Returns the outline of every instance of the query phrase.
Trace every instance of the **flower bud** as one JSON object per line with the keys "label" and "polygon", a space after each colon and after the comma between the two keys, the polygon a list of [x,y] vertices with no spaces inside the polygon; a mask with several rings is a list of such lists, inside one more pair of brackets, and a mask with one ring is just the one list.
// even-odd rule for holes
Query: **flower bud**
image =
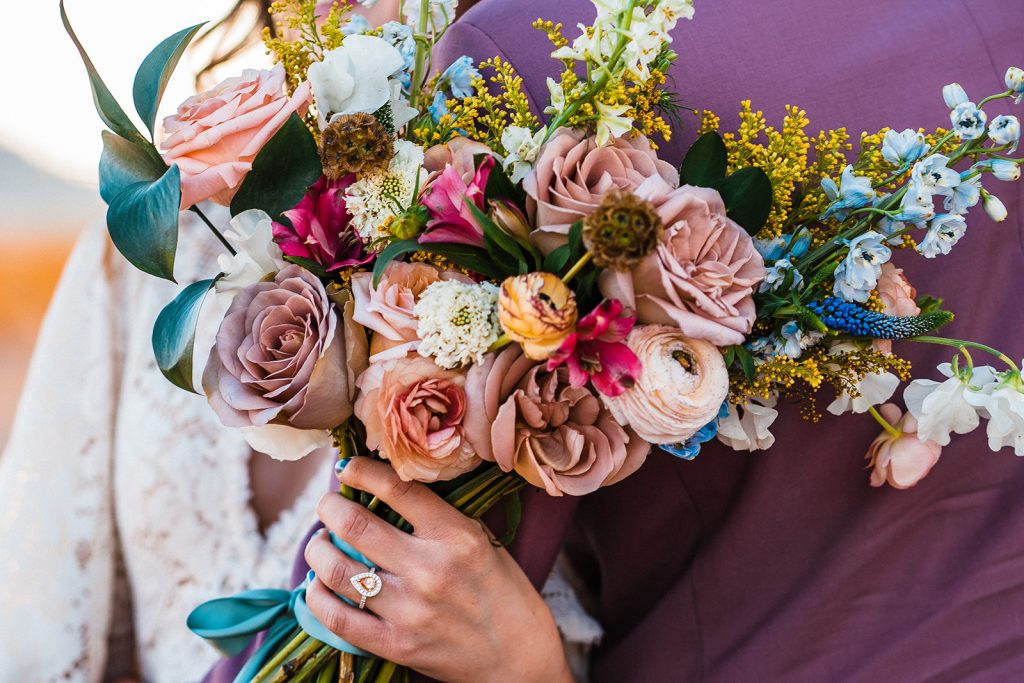
{"label": "flower bud", "polygon": [[427,221],[426,208],[421,205],[413,208],[394,219],[388,226],[388,232],[395,238],[401,240],[406,240],[415,238],[421,232]]}
{"label": "flower bud", "polygon": [[1002,201],[997,197],[985,191],[984,196],[984,209],[989,217],[995,222],[1001,222],[1007,218],[1008,213],[1006,208]]}
{"label": "flower bud", "polygon": [[998,180],[1005,181],[1015,181],[1019,179],[1021,175],[1019,163],[1013,161],[998,159],[989,162],[989,169]]}
{"label": "flower bud", "polygon": [[1008,115],[1002,115],[994,118],[989,127],[989,137],[996,146],[1011,146],[1015,149],[1020,138],[1021,132],[1020,122],[1016,116]]}
{"label": "flower bud", "polygon": [[502,285],[498,303],[500,324],[510,339],[521,344],[525,355],[532,360],[545,360],[557,351],[565,339],[574,331],[578,316],[577,306],[574,293],[554,274],[535,272],[506,279]]}
{"label": "flower bud", "polygon": [[946,106],[951,110],[964,103],[970,101],[963,87],[958,83],[952,83],[943,87],[943,96]]}
{"label": "flower bud", "polygon": [[522,244],[528,242],[532,229],[528,223],[526,218],[514,203],[503,200],[496,200],[491,202],[491,208],[489,216],[502,230],[518,242]]}
{"label": "flower bud", "polygon": [[1024,69],[1017,67],[1010,67],[1007,71],[1005,77],[1005,84],[1007,88],[1015,93],[1018,104],[1024,95]]}

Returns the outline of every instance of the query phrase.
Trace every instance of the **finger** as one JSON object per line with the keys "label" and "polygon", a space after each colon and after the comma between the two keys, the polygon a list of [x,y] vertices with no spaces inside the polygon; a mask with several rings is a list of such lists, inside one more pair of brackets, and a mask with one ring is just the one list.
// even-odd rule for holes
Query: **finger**
{"label": "finger", "polygon": [[438,532],[456,525],[460,526],[466,524],[466,518],[422,483],[403,481],[389,464],[364,457],[356,457],[340,468],[339,478],[341,482],[355,489],[367,492],[382,500],[412,525],[417,536],[436,537]]}
{"label": "finger", "polygon": [[403,558],[411,556],[416,539],[390,525],[359,504],[349,500],[336,493],[327,493],[320,500],[317,506],[317,514],[326,527],[338,537],[350,544],[372,562],[381,567],[394,573],[400,573]]}
{"label": "finger", "polygon": [[[320,532],[314,536],[305,548],[305,559],[317,578],[335,593],[358,604],[362,597],[352,583],[352,578],[369,571],[368,567],[344,554],[331,541],[327,532]],[[395,606],[397,594],[397,586],[393,576],[382,573],[381,579],[387,589],[367,601],[366,608],[381,616],[386,616],[388,608]]]}
{"label": "finger", "polygon": [[387,658],[392,654],[394,638],[390,623],[368,612],[346,604],[321,582],[319,577],[308,586],[306,593],[306,603],[312,613],[323,626],[350,644],[379,656]]}

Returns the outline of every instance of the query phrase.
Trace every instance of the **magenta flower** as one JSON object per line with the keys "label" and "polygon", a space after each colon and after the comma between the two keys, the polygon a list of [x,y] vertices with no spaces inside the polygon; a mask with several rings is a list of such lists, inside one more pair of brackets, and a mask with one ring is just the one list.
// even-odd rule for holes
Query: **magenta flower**
{"label": "magenta flower", "polygon": [[622,303],[616,299],[606,300],[579,321],[575,332],[569,336],[559,349],[546,363],[549,373],[564,363],[568,367],[571,386],[576,388],[584,386],[589,379],[598,391],[610,397],[617,397],[634,385],[642,370],[642,366],[636,355],[624,342],[636,323],[636,315],[631,311],[625,311]]}
{"label": "magenta flower", "polygon": [[457,243],[480,247],[484,246],[483,232],[466,203],[467,198],[483,212],[485,204],[485,189],[495,161],[493,156],[487,155],[481,161],[472,176],[467,179],[467,174],[461,174],[456,167],[450,164],[428,185],[421,198],[422,204],[426,206],[431,216],[423,235],[418,239],[422,243]]}
{"label": "magenta flower", "polygon": [[328,271],[365,264],[374,258],[372,254],[367,253],[358,235],[350,226],[350,218],[343,193],[356,180],[352,174],[330,182],[324,175],[308,189],[304,197],[295,208],[284,213],[292,227],[277,222],[273,222],[273,237],[285,255],[310,260],[322,265]]}

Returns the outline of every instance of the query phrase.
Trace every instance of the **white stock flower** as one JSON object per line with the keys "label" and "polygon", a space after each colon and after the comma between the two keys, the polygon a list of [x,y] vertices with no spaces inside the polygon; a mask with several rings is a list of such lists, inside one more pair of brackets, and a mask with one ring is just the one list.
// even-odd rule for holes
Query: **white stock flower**
{"label": "white stock flower", "polygon": [[1013,447],[1015,455],[1024,456],[1024,395],[1019,376],[1012,373],[1006,378],[983,387],[982,391],[967,393],[967,400],[978,409],[982,416],[988,420],[987,433],[989,448],[994,452],[1006,447]]}
{"label": "white stock flower", "polygon": [[632,119],[622,115],[629,110],[629,105],[610,105],[598,102],[596,106],[598,113],[597,132],[595,142],[599,148],[610,144],[613,139],[621,137],[632,129]]}
{"label": "white stock flower", "polygon": [[230,228],[224,232],[224,236],[236,250],[236,255],[222,254],[218,256],[218,266],[224,274],[215,284],[215,289],[227,305],[240,290],[262,280],[268,275],[275,274],[286,265],[280,248],[273,240],[273,222],[270,216],[260,209],[250,209],[239,214],[230,220]]}
{"label": "white stock flower", "polygon": [[321,129],[337,116],[356,113],[374,113],[392,100],[390,77],[404,66],[404,61],[400,52],[385,40],[374,36],[352,35],[346,37],[342,46],[325,53],[323,60],[310,65],[307,75],[314,93]]}
{"label": "white stock flower", "polygon": [[989,366],[975,367],[972,376],[966,381],[954,372],[949,362],[938,366],[938,370],[949,379],[942,382],[924,379],[911,382],[904,392],[904,399],[909,411],[918,421],[918,436],[921,441],[934,441],[943,447],[950,444],[950,433],[965,434],[979,427],[979,410],[968,398],[969,393],[984,392],[996,379],[995,371]]}
{"label": "white stock flower", "polygon": [[767,399],[753,399],[739,407],[728,403],[728,415],[720,420],[719,427],[718,440],[734,450],[745,451],[766,450],[774,444],[775,438],[769,430],[779,414],[775,407],[778,397],[773,395]]}
{"label": "white stock flower", "polygon": [[394,144],[395,153],[387,169],[371,171],[361,177],[346,190],[347,207],[352,217],[352,224],[364,242],[369,244],[387,234],[384,228],[385,222],[410,206],[415,199],[414,194],[417,184],[421,189],[428,173],[423,168],[424,152],[421,146],[406,140],[397,140]]}
{"label": "white stock flower", "polygon": [[535,133],[524,127],[516,126],[507,126],[501,135],[501,142],[507,154],[503,162],[503,168],[507,171],[511,170],[511,179],[513,183],[520,183],[530,172],[542,146],[546,129],[542,128]]}
{"label": "white stock flower", "polygon": [[490,347],[499,338],[501,329],[498,316],[498,288],[490,283],[473,284],[454,280],[433,282],[424,290],[414,308],[414,312],[418,319],[417,334],[422,340],[417,348],[420,355],[433,358],[437,365],[446,369],[461,367],[474,363],[480,363]]}

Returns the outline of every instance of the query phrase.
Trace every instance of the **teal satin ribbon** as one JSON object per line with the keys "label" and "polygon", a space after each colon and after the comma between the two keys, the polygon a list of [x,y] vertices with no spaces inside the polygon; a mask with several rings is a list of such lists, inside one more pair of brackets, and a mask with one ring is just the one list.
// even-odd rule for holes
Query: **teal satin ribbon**
{"label": "teal satin ribbon", "polygon": [[[306,605],[306,590],[314,575],[311,571],[305,582],[292,591],[273,589],[261,589],[245,591],[230,597],[211,600],[200,605],[191,612],[187,620],[187,627],[195,634],[209,641],[226,656],[235,656],[244,651],[259,633],[267,631],[266,639],[236,676],[235,683],[247,683],[284,645],[298,626],[309,636],[338,650],[363,657],[369,654],[338,637],[319,622]],[[369,567],[377,567],[349,544],[330,533],[331,541],[347,556]],[[338,596],[351,606],[356,604],[342,596]]]}

